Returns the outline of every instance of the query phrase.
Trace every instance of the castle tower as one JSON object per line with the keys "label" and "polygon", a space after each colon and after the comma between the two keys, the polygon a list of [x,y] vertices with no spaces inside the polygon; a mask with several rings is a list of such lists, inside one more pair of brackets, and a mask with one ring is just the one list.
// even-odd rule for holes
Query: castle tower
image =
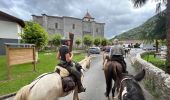
{"label": "castle tower", "polygon": [[87,12],[83,18],[83,21],[94,21],[94,20],[93,16],[92,18],[88,11]]}

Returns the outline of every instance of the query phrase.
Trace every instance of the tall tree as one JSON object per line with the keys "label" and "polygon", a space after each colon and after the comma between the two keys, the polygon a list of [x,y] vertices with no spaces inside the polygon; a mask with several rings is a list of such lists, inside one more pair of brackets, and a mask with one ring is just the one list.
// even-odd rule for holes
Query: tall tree
{"label": "tall tree", "polygon": [[24,29],[24,34],[21,34],[22,40],[22,42],[26,43],[30,43],[35,44],[35,45],[38,51],[39,50],[43,48],[43,47],[47,45],[48,41],[48,33],[37,23],[32,21],[28,21],[27,23],[26,21],[26,25]]}
{"label": "tall tree", "polygon": [[[166,34],[167,46],[167,50],[166,65],[166,72],[169,73],[170,73],[170,0],[160,0],[163,1],[166,5]],[[133,2],[135,7],[140,7],[144,5],[144,3],[145,5],[148,0],[132,0],[132,2]],[[161,3],[158,3],[157,6],[156,11],[161,11],[159,9],[161,6],[160,7]]]}

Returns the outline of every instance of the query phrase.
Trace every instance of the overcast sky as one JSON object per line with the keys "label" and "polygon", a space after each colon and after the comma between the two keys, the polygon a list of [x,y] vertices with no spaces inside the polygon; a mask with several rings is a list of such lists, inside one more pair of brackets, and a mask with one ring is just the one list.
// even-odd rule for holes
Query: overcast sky
{"label": "overcast sky", "polygon": [[141,8],[137,9],[133,7],[132,2],[129,0],[0,0],[0,10],[12,15],[13,15],[24,20],[28,20],[32,19],[32,14],[36,15],[40,15],[44,13],[48,15],[59,16],[69,16],[79,18],[83,18],[83,17],[87,11],[91,14],[91,16],[95,18],[95,21],[101,22],[105,23],[105,37],[107,38],[111,38],[114,36],[133,28],[138,26],[154,15],[155,15],[155,11],[156,3],[151,0],[152,2],[148,2],[146,5]]}

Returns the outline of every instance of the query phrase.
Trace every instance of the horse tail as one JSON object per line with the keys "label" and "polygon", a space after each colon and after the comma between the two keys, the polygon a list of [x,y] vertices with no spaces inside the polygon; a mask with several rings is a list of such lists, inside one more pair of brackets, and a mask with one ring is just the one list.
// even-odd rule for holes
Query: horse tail
{"label": "horse tail", "polygon": [[112,87],[112,83],[113,73],[112,75],[113,71],[113,67],[111,62],[108,66],[108,71],[106,75],[106,84],[107,86],[106,91],[106,95],[108,98]]}
{"label": "horse tail", "polygon": [[30,85],[27,85],[23,87],[19,90],[14,98],[14,100],[27,100],[28,94],[29,96],[30,89]]}
{"label": "horse tail", "polygon": [[117,78],[121,79],[122,77],[123,65],[122,67],[121,63],[119,67],[117,64],[116,68],[116,72]]}

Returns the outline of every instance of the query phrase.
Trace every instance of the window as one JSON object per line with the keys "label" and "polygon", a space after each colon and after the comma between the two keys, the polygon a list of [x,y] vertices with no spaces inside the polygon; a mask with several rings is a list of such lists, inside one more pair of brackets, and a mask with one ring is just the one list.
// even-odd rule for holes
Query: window
{"label": "window", "polygon": [[58,23],[55,23],[55,28],[58,28]]}
{"label": "window", "polygon": [[98,33],[98,28],[96,28],[96,32]]}
{"label": "window", "polygon": [[75,29],[75,24],[73,24],[72,27],[72,29]]}

